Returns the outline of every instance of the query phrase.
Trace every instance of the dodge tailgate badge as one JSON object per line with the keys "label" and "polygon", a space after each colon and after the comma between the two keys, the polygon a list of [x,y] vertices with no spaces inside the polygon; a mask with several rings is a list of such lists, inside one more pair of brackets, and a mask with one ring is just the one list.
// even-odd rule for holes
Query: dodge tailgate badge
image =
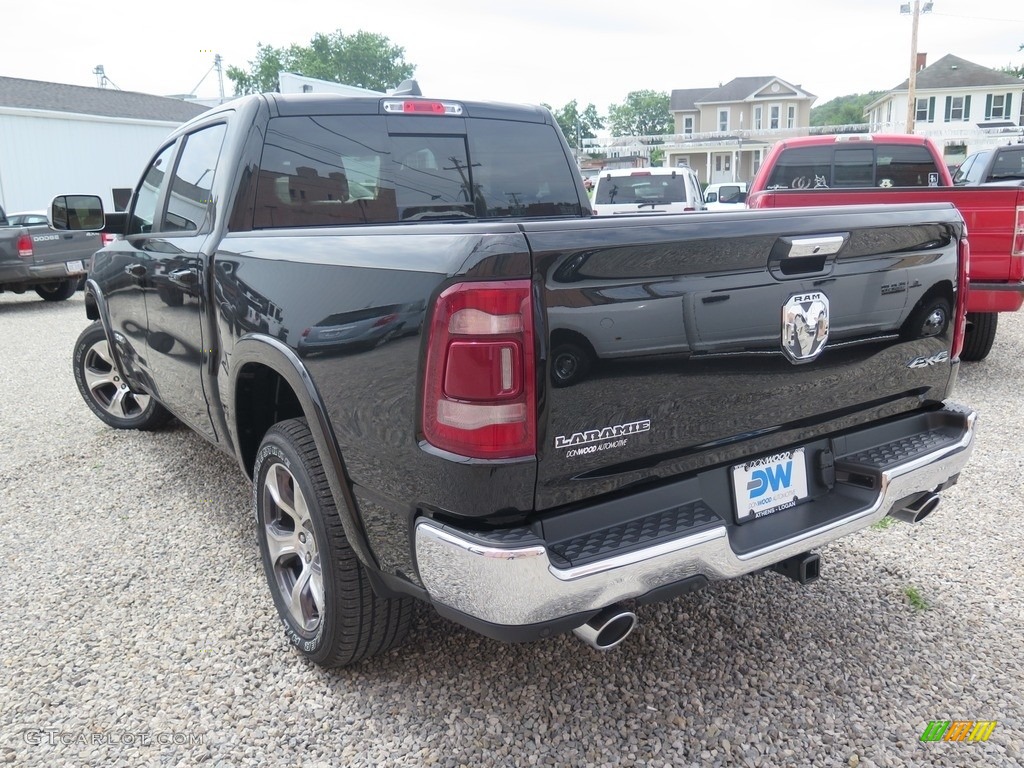
{"label": "dodge tailgate badge", "polygon": [[793,364],[805,363],[814,360],[822,351],[827,341],[829,330],[829,300],[823,292],[810,292],[792,295],[782,308],[782,332],[781,339],[783,352]]}

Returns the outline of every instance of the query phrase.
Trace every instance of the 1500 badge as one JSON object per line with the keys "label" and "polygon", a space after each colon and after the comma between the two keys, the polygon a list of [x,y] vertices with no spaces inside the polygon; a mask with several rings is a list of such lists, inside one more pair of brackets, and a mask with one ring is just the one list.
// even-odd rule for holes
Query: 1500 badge
{"label": "1500 badge", "polygon": [[650,420],[642,420],[629,423],[574,433],[570,436],[555,436],[555,449],[568,448],[591,443],[618,438],[650,430]]}

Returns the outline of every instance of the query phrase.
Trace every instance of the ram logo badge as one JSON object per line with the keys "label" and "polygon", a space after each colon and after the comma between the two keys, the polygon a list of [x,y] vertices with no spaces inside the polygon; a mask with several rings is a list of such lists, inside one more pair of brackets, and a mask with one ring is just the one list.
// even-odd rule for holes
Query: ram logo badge
{"label": "ram logo badge", "polygon": [[821,291],[792,295],[782,308],[782,334],[781,339],[783,352],[795,364],[804,363],[814,360],[822,351],[828,338],[829,330],[829,299]]}

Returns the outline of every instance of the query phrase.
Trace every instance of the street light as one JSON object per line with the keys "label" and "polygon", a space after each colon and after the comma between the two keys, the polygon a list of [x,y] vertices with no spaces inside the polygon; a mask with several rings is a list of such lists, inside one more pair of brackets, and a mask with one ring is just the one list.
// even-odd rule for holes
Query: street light
{"label": "street light", "polygon": [[911,52],[910,70],[908,86],[908,99],[906,133],[910,134],[914,133],[914,123],[916,115],[916,89],[918,21],[921,13],[928,13],[932,11],[933,2],[925,2],[922,8],[920,0],[914,0],[912,8],[910,3],[900,4],[900,14],[912,14],[913,18],[912,23]]}

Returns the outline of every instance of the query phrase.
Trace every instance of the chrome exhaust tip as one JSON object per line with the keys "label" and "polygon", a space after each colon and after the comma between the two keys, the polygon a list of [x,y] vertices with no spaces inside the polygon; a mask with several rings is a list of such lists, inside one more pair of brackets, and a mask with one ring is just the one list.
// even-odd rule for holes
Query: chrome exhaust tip
{"label": "chrome exhaust tip", "polygon": [[899,509],[895,509],[888,514],[891,516],[906,523],[916,523],[920,522],[934,511],[939,505],[941,501],[941,496],[936,493],[929,493],[924,495],[912,503]]}
{"label": "chrome exhaust tip", "polygon": [[613,605],[606,608],[601,611],[585,624],[573,630],[574,634],[596,650],[604,651],[612,649],[623,641],[633,630],[637,623],[637,617],[633,612],[618,606]]}

